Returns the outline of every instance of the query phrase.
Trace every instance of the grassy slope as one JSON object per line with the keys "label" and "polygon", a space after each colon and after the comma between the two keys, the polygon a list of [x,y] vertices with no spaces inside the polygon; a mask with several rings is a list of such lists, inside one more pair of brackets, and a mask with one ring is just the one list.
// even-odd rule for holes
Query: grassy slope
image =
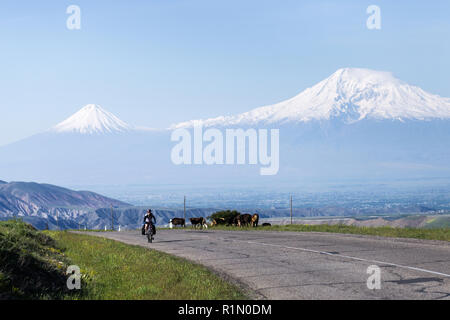
{"label": "grassy slope", "polygon": [[[106,239],[63,232],[39,232],[29,225],[18,220],[0,221],[0,300],[7,299],[239,299],[246,298],[237,288],[221,279],[203,267],[170,255],[136,246],[132,246]],[[65,272],[68,266],[75,264],[81,268],[82,278],[82,289],[69,291],[66,286],[67,276]]]}
{"label": "grassy slope", "polygon": [[67,257],[63,254],[55,241],[51,238],[43,233],[39,232],[29,225],[17,220],[11,220],[7,221],[0,221],[0,299],[57,299],[65,297],[67,295],[77,295],[81,293],[69,293],[66,289],[66,282],[67,278],[64,272],[69,264]]}
{"label": "grassy slope", "polygon": [[363,227],[340,225],[306,225],[294,224],[292,225],[275,225],[268,227],[249,228],[227,227],[221,226],[208,229],[237,230],[255,230],[278,231],[314,232],[325,232],[349,234],[354,234],[369,235],[389,237],[408,238],[436,240],[450,241],[450,228],[437,228],[433,229],[413,228],[374,227]]}
{"label": "grassy slope", "polygon": [[107,239],[64,232],[51,232],[52,236],[64,247],[66,255],[81,268],[81,273],[85,275],[83,282],[87,289],[87,295],[82,298],[93,299],[241,299],[246,297],[237,288],[221,279],[203,267],[173,256],[153,250],[149,250],[138,246],[133,246]]}
{"label": "grassy slope", "polygon": [[450,217],[448,216],[444,216],[440,217],[436,217],[428,221],[426,225],[425,224],[425,228],[446,228],[450,230]]}

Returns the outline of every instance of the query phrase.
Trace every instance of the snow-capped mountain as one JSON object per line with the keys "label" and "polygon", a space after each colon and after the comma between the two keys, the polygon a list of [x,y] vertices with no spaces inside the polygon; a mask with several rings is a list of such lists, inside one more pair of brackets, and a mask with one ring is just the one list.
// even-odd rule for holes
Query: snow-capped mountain
{"label": "snow-capped mountain", "polygon": [[329,120],[335,118],[341,119],[348,123],[368,119],[419,120],[442,119],[450,119],[450,99],[429,93],[416,86],[410,85],[394,77],[391,73],[387,72],[356,68],[344,68],[338,70],[329,77],[288,100],[272,105],[260,107],[235,116],[224,116],[203,120],[193,120],[176,124],[171,128],[188,127],[201,124],[205,126],[226,126],[308,122],[312,120]]}
{"label": "snow-capped mountain", "polygon": [[274,105],[258,108],[240,115],[179,123],[172,127],[188,127],[197,123],[220,128],[279,128],[279,141],[280,161],[278,175],[268,177],[259,177],[259,166],[217,165],[206,166],[175,165],[170,158],[175,144],[171,139],[172,130],[146,130],[130,126],[97,105],[88,105],[69,118],[48,131],[0,148],[0,171],[3,179],[44,181],[60,185],[129,184],[209,184],[213,181],[243,185],[251,183],[275,186],[281,181],[299,181],[319,179],[323,181],[345,179],[396,179],[424,177],[450,177],[450,99],[431,94],[397,79],[389,73],[362,69],[340,69],[331,76],[292,98]]}
{"label": "snow-capped mountain", "polygon": [[53,127],[50,131],[61,133],[65,133],[70,132],[70,133],[93,134],[98,134],[118,132],[125,132],[131,130],[132,127],[111,113],[105,110],[101,106],[94,104],[88,104],[67,119]]}

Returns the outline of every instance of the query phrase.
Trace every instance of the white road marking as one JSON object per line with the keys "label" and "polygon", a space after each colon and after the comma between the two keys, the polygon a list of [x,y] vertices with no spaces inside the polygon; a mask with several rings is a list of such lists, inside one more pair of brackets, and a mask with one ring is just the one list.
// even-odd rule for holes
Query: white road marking
{"label": "white road marking", "polygon": [[303,248],[273,244],[258,242],[241,240],[229,239],[222,239],[224,240],[240,242],[259,245],[276,247],[296,250],[327,255],[360,261],[368,262],[372,263],[388,265],[396,267],[401,268],[428,273],[445,277],[450,277],[450,274],[447,274],[425,269],[409,266],[401,265],[393,263],[366,259],[350,256],[339,254],[335,254],[328,252],[321,251]]}

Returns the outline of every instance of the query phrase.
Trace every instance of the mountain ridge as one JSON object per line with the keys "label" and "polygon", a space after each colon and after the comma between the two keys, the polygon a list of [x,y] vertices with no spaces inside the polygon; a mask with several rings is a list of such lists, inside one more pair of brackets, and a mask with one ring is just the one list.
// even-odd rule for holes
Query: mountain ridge
{"label": "mountain ridge", "polygon": [[450,98],[446,98],[426,92],[419,87],[410,85],[396,78],[389,72],[358,68],[343,68],[336,71],[332,75],[293,97],[275,104],[256,108],[234,116],[222,116],[201,120],[192,120],[175,124],[170,128],[191,127],[197,125],[209,126],[246,125],[284,123],[302,123],[314,120],[329,120],[340,118],[349,123],[365,119],[386,120],[417,120],[446,119],[450,118]]}
{"label": "mountain ridge", "polygon": [[[82,228],[97,229],[110,228],[113,221],[116,230],[119,225],[123,228],[136,229],[140,227],[145,213],[150,207],[136,206],[89,191],[76,191],[50,184],[31,182],[10,182],[0,185],[0,220],[7,220],[13,218],[19,218],[40,229],[71,229]],[[183,209],[160,208],[151,206],[160,226],[168,223],[171,218],[184,215]],[[211,208],[186,208],[186,217],[206,216],[217,210]]]}
{"label": "mountain ridge", "polygon": [[341,120],[346,123],[351,123],[367,119],[374,120],[387,120],[402,121],[413,120],[424,121],[436,119],[450,119],[450,99],[426,92],[419,87],[411,85],[397,78],[390,72],[359,68],[340,68],[328,77],[291,98],[274,104],[255,108],[246,112],[230,116],[221,116],[205,119],[194,119],[173,124],[166,129],[156,129],[129,125],[97,104],[88,104],[68,118],[46,131],[55,133],[100,134],[123,133],[133,131],[165,131],[198,125],[202,125],[206,127],[217,126],[223,127],[237,125],[267,125],[293,123],[304,123],[312,121],[318,121]]}
{"label": "mountain ridge", "polygon": [[72,207],[96,209],[104,207],[115,206],[119,207],[124,206],[129,206],[129,204],[88,191],[76,191],[50,184],[41,184],[33,182],[8,182],[10,183],[0,184],[0,213],[18,216],[30,216],[45,212],[52,208],[67,207]]}

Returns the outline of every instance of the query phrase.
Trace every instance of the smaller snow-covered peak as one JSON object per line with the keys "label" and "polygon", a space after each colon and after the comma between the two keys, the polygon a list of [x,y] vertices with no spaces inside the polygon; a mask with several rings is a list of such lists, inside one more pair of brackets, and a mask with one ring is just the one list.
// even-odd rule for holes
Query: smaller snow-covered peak
{"label": "smaller snow-covered peak", "polygon": [[62,133],[68,132],[86,134],[103,133],[124,132],[130,130],[131,126],[118,118],[113,114],[105,110],[101,106],[94,104],[88,104],[70,117],[53,127],[51,131]]}

